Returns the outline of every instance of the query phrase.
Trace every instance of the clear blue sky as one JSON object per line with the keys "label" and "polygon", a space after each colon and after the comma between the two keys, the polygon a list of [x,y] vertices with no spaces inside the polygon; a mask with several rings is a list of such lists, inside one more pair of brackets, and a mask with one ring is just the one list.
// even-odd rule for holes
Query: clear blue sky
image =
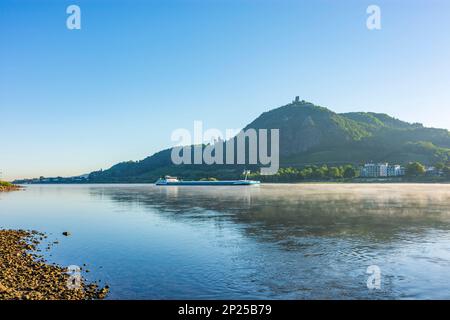
{"label": "clear blue sky", "polygon": [[[4,179],[41,176],[71,176],[109,167],[119,161],[138,160],[171,145],[170,134],[176,128],[192,128],[194,120],[202,120],[206,128],[241,128],[263,112],[291,101],[295,95],[338,112],[357,111],[385,112],[401,119],[430,126],[450,128],[450,1],[361,1],[206,0],[116,1],[97,0],[81,1],[21,1],[1,0],[0,5],[0,123],[2,130],[0,145],[0,168]],[[370,31],[366,28],[366,7],[371,4],[378,4],[382,11],[382,30]],[[82,30],[66,29],[66,7],[71,4],[80,5],[82,13]]]}

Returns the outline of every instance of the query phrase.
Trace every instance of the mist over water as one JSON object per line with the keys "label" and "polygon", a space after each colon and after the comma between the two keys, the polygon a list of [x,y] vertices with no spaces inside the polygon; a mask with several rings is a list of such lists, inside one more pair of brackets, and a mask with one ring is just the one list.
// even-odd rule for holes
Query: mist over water
{"label": "mist over water", "polygon": [[[47,260],[66,266],[87,264],[86,278],[108,283],[112,289],[109,298],[138,299],[244,299],[250,298],[291,299],[319,299],[450,298],[450,185],[426,184],[267,184],[257,187],[160,187],[149,185],[31,185],[24,191],[0,194],[0,227],[34,229],[49,233],[49,242],[60,241],[48,252],[44,252]],[[366,285],[367,277],[366,270],[372,264],[381,268],[381,290],[369,290]],[[62,231],[71,231],[71,237],[62,237]]]}

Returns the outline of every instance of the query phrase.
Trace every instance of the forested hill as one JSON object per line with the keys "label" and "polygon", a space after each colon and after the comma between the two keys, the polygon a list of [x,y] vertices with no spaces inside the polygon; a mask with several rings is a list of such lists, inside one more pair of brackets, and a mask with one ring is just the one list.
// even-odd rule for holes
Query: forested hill
{"label": "forested hill", "polygon": [[[405,164],[414,160],[430,165],[439,162],[447,162],[450,158],[450,132],[444,129],[427,128],[418,123],[411,124],[394,118],[386,114],[368,112],[336,113],[326,108],[303,101],[295,101],[289,104],[263,113],[245,128],[266,129],[280,129],[280,161],[282,167],[300,167],[313,164],[320,165],[352,164],[357,165],[371,161]],[[196,179],[208,176],[220,178],[237,178],[244,167],[233,165],[188,165],[174,166],[171,161],[171,149],[166,149],[139,161],[122,162],[107,170],[92,172],[89,177],[90,182],[152,182],[161,176],[166,174],[177,175],[186,179]]]}

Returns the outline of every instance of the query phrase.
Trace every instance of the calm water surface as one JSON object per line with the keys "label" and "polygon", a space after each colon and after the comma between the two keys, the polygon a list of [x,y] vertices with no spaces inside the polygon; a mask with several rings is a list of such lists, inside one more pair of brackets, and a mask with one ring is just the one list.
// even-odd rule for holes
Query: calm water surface
{"label": "calm water surface", "polygon": [[[109,284],[111,288],[109,298],[134,299],[320,299],[450,298],[450,185],[307,184],[303,185],[263,185],[259,187],[158,187],[150,185],[34,185],[21,192],[0,193],[0,227],[35,229],[49,234],[48,242],[59,241],[50,252],[45,253],[47,260],[66,266],[87,264],[86,278]],[[367,277],[366,270],[369,265],[378,265],[382,273],[381,290],[369,290],[366,285]],[[71,231],[71,237],[61,236],[62,231]]]}

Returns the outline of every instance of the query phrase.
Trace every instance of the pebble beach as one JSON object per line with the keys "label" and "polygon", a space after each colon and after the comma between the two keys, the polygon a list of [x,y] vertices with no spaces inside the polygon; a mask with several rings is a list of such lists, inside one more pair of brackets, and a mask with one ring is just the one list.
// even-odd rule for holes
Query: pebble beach
{"label": "pebble beach", "polygon": [[36,251],[38,245],[42,240],[46,238],[45,234],[36,231],[20,230],[12,230],[0,229],[0,300],[89,300],[104,299],[107,295],[109,290],[108,286],[100,287],[95,283],[88,283],[85,279],[81,279],[78,286],[74,287],[69,285],[70,281],[70,276],[67,269],[60,266],[50,264],[43,259]]}

